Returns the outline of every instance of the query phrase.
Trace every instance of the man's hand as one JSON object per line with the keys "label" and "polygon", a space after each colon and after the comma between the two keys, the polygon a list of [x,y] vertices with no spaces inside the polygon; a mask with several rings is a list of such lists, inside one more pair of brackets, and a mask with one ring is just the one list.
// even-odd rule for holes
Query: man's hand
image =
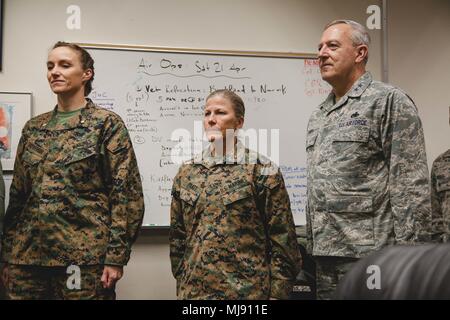
{"label": "man's hand", "polygon": [[109,289],[113,288],[117,281],[122,278],[123,272],[123,266],[107,266],[107,264],[104,268],[103,273],[101,279],[102,285],[103,283],[103,288],[109,288]]}

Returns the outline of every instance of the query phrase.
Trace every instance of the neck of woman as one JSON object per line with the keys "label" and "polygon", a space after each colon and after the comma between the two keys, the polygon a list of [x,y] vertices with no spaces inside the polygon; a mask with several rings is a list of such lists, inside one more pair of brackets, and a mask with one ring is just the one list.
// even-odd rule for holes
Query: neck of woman
{"label": "neck of woman", "polygon": [[224,157],[228,155],[236,155],[236,149],[237,139],[238,138],[235,137],[228,139],[223,139],[217,140],[212,143],[212,155],[215,157]]}
{"label": "neck of woman", "polygon": [[66,94],[62,94],[58,95],[58,111],[64,112],[68,112],[76,110],[81,108],[85,106],[87,102],[84,96],[83,91],[82,94],[70,95]]}

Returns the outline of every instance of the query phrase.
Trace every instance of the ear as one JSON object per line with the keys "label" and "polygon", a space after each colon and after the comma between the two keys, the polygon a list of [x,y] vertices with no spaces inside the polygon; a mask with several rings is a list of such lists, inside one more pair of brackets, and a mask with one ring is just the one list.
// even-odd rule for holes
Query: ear
{"label": "ear", "polygon": [[355,61],[356,63],[360,63],[363,62],[368,55],[368,49],[367,45],[360,45],[356,47],[357,53]]}
{"label": "ear", "polygon": [[87,69],[83,72],[82,79],[83,81],[87,81],[91,79],[93,75],[93,73],[92,69]]}
{"label": "ear", "polygon": [[237,118],[236,129],[241,129],[243,126],[244,122],[244,118],[242,117],[241,116],[238,120]]}

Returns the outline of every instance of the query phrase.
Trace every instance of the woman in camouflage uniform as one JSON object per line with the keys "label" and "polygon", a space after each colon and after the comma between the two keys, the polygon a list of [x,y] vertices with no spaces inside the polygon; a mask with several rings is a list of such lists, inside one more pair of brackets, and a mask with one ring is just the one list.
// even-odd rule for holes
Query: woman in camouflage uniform
{"label": "woman in camouflage uniform", "polygon": [[117,114],[99,107],[86,97],[91,92],[94,73],[94,62],[87,51],[74,44],[58,42],[49,53],[47,64],[47,76],[51,89],[57,96],[57,105],[52,112],[42,114],[28,121],[23,130],[17,151],[9,204],[5,217],[2,241],[1,261],[7,264],[1,273],[9,299],[115,299],[114,285],[122,276],[123,266],[128,262],[132,244],[135,240],[143,217],[144,207],[141,182],[134,152],[125,124]]}
{"label": "woman in camouflage uniform", "polygon": [[204,127],[211,145],[201,155],[197,156],[191,161],[182,165],[174,180],[172,193],[170,243],[170,252],[173,274],[177,281],[177,296],[181,299],[284,299],[288,297],[301,264],[301,259],[297,245],[293,218],[290,208],[290,202],[281,173],[270,161],[247,149],[236,138],[235,132],[243,126],[245,109],[242,99],[233,92],[226,90],[218,90],[207,96],[204,117]]}

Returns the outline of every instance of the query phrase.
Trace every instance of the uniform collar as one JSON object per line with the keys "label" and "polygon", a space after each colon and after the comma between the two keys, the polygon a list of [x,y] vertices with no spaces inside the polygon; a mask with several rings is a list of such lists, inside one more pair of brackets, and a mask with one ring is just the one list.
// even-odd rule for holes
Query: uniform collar
{"label": "uniform collar", "polygon": [[[89,127],[89,120],[94,109],[95,105],[90,98],[86,98],[87,102],[86,106],[82,108],[80,114],[69,119],[65,124],[58,124],[54,127],[49,130],[61,130],[72,129],[78,127]],[[57,105],[53,108],[53,112],[49,113],[49,116],[45,118],[41,126],[42,128],[46,128],[51,119],[56,116],[57,112]]]}
{"label": "uniform collar", "polygon": [[372,82],[373,80],[372,76],[370,72],[366,71],[353,85],[349,91],[335,104],[334,101],[335,96],[333,92],[330,93],[327,98],[319,107],[321,110],[325,110],[328,114],[333,111],[345,104],[349,98],[355,98],[360,97]]}
{"label": "uniform collar", "polygon": [[370,72],[366,71],[355,83],[346,95],[353,98],[360,97],[371,83],[372,81],[372,76]]}
{"label": "uniform collar", "polygon": [[212,144],[208,145],[203,151],[203,152],[199,154],[194,157],[194,164],[201,164],[207,168],[211,168],[216,165],[227,164],[234,164],[239,163],[237,164],[245,163],[245,158],[248,151],[238,138],[236,145],[235,154],[231,153],[223,156],[212,156]]}

